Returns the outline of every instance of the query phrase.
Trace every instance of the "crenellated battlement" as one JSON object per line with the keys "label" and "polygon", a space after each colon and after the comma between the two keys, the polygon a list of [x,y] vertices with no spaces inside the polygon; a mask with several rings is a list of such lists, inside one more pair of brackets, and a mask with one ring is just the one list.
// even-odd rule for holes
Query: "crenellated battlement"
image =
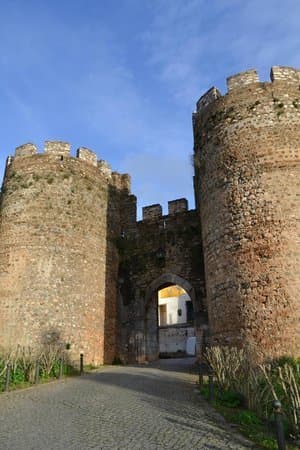
{"label": "crenellated battlement", "polygon": [[96,162],[99,169],[103,176],[104,176],[108,179],[111,179],[112,174],[112,170],[109,164],[104,160],[100,160]]}
{"label": "crenellated battlement", "polygon": [[58,157],[61,162],[64,158],[68,158],[78,160],[95,167],[106,180],[116,188],[130,192],[131,182],[129,174],[121,174],[117,172],[113,172],[109,164],[105,161],[97,158],[97,154],[93,151],[85,147],[78,148],[76,152],[76,157],[71,156],[71,147],[69,143],[61,141],[46,141],[44,147],[44,152],[39,154],[37,147],[32,143],[27,143],[17,147],[15,151],[14,157],[10,157],[9,162],[13,161],[14,159],[34,157],[37,155],[42,156]]}
{"label": "crenellated battlement", "polygon": [[93,166],[97,167],[97,157],[96,153],[84,147],[80,147],[77,151],[77,158],[78,158],[87,162],[88,163],[92,164]]}
{"label": "crenellated battlement", "polygon": [[227,86],[228,92],[254,83],[258,83],[259,79],[258,74],[256,69],[251,69],[234,75],[227,78]]}
{"label": "crenellated battlement", "polygon": [[28,157],[37,154],[37,148],[34,144],[30,143],[27,143],[20,146],[15,149],[15,157]]}
{"label": "crenellated battlement", "polygon": [[154,204],[142,208],[142,220],[151,220],[156,219],[162,217],[162,206],[159,204]]}
{"label": "crenellated battlement", "polygon": [[45,144],[44,149],[44,153],[47,154],[57,155],[64,156],[70,156],[70,144],[65,142],[59,141],[46,141]]}
{"label": "crenellated battlement", "polygon": [[198,112],[199,111],[205,108],[211,103],[218,99],[218,98],[222,96],[221,92],[215,87],[211,87],[203,96],[202,95],[196,104],[196,108]]}
{"label": "crenellated battlement", "polygon": [[[286,66],[272,66],[270,73],[270,82],[261,82],[258,73],[256,69],[250,69],[230,76],[226,79],[227,83],[227,92],[225,95],[231,94],[239,89],[247,88],[252,85],[257,84],[270,84],[280,82],[284,82],[288,84],[299,84],[300,80],[300,70],[298,69]],[[212,104],[220,98],[224,97],[216,87],[212,87],[203,95],[199,99],[196,104],[196,113],[204,111],[208,105]]]}
{"label": "crenellated battlement", "polygon": [[[159,204],[154,204],[142,208],[142,220],[156,220],[163,217],[163,213],[162,206]],[[168,201],[168,215],[173,215],[179,213],[188,211],[188,203],[187,199],[183,198],[179,198],[181,199],[177,199],[170,201]]]}
{"label": "crenellated battlement", "polygon": [[271,69],[270,74],[270,78],[272,82],[277,81],[282,81],[286,82],[299,83],[300,79],[300,70],[291,67],[283,66],[273,66]]}
{"label": "crenellated battlement", "polygon": [[168,202],[168,214],[170,215],[186,211],[188,211],[188,203],[187,199],[183,198],[178,199],[174,200]]}
{"label": "crenellated battlement", "polygon": [[128,192],[130,191],[131,181],[130,175],[128,174],[121,174],[117,172],[112,172],[111,176],[112,182],[111,184],[116,188],[119,190],[124,190]]}

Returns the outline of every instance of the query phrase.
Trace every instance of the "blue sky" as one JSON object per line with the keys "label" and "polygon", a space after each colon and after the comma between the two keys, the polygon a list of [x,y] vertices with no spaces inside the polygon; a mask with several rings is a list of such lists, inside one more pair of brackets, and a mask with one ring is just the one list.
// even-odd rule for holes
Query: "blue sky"
{"label": "blue sky", "polygon": [[258,69],[261,80],[268,80],[270,67],[274,65],[288,65],[300,68],[300,0],[290,0],[138,0],[0,0],[0,105],[1,125],[0,166],[1,174],[7,156],[13,153],[15,147],[26,142],[33,142],[42,150],[44,140],[63,140],[71,143],[73,154],[78,146],[85,146],[97,152],[99,158],[107,160],[114,170],[131,173],[132,179],[132,192],[138,196],[139,206],[161,202],[165,213],[168,200],[186,196],[193,207],[191,155],[193,151],[191,115],[198,98],[214,84],[224,93],[226,76],[254,67]]}

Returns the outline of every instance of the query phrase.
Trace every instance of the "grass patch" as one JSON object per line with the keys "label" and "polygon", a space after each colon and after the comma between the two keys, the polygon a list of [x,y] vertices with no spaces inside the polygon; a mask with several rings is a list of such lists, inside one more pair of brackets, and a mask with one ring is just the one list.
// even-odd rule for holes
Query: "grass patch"
{"label": "grass patch", "polygon": [[[277,442],[273,430],[273,423],[264,421],[252,411],[244,407],[244,400],[238,393],[231,391],[222,391],[215,386],[214,387],[215,399],[212,405],[228,422],[237,425],[237,430],[256,444],[263,449],[274,450],[278,450]],[[200,393],[207,401],[209,398],[209,393],[208,384],[206,383],[200,387]],[[298,446],[288,443],[286,448],[289,450],[297,450]]]}
{"label": "grass patch", "polygon": [[[21,370],[17,370],[16,372],[12,372],[9,385],[9,391],[27,388],[35,385],[34,381],[29,381],[25,373]],[[56,361],[48,374],[41,367],[39,374],[39,384],[44,384],[59,379],[59,361]],[[63,371],[62,376],[67,377],[79,376],[81,372],[77,368],[66,363],[63,367]],[[4,372],[0,378],[0,392],[4,392],[5,386],[5,374]],[[95,369],[96,367],[91,365],[87,365],[84,369],[87,371]]]}
{"label": "grass patch", "polygon": [[112,360],[112,365],[123,365],[123,364],[122,360],[118,357],[115,357],[113,361]]}

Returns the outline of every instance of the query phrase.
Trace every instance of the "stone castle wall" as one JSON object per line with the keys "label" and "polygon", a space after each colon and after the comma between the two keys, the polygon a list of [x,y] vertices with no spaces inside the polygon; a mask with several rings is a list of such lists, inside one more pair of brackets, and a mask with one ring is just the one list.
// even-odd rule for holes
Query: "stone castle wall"
{"label": "stone castle wall", "polygon": [[197,111],[193,115],[195,150],[195,185],[197,201],[200,211],[204,254],[209,321],[213,343],[239,345],[248,344],[270,356],[277,356],[281,354],[300,355],[300,243],[300,71],[285,67],[273,67],[271,71],[271,82],[259,82],[256,70],[251,70],[228,78],[228,93],[223,97],[216,88],[212,88],[197,102]]}
{"label": "stone castle wall", "polygon": [[196,210],[189,210],[186,199],[170,201],[168,215],[163,215],[160,204],[143,207],[143,220],[136,221],[136,197],[130,194],[130,177],[113,172],[104,160],[98,161],[95,153],[83,147],[78,149],[76,158],[71,156],[69,144],[62,142],[46,142],[44,152],[40,154],[32,143],[17,147],[14,156],[8,158],[1,196],[0,214],[0,345],[7,349],[17,345],[38,346],[45,342],[58,342],[70,345],[70,359],[77,359],[80,352],[84,353],[86,363],[112,362],[115,356],[129,362],[140,362],[158,358],[157,290],[177,283],[190,295],[194,306],[198,356],[206,340],[208,326],[213,344],[249,345],[269,356],[285,354],[300,355],[300,308],[299,304],[300,256],[299,241],[300,199],[300,71],[285,67],[272,67],[271,82],[260,83],[256,70],[250,70],[228,78],[228,93],[224,96],[213,86],[197,103],[197,111],[193,114]]}
{"label": "stone castle wall", "polygon": [[0,346],[11,348],[18,344],[35,347],[45,342],[58,341],[64,344],[70,344],[70,356],[77,360],[80,352],[84,353],[86,362],[97,364],[113,360],[116,350],[117,316],[117,292],[116,281],[118,270],[118,253],[115,243],[122,227],[121,206],[125,198],[129,197],[130,181],[127,175],[113,174],[105,161],[97,161],[96,154],[85,148],[79,148],[77,158],[71,157],[69,144],[61,142],[46,142],[44,153],[39,154],[34,144],[26,144],[16,149],[15,156],[8,158],[1,199],[0,246]]}
{"label": "stone castle wall", "polygon": [[169,202],[168,214],[163,216],[161,205],[153,205],[143,208],[143,219],[136,223],[136,228],[130,233],[122,237],[119,242],[121,258],[119,273],[119,290],[120,294],[119,303],[119,346],[121,360],[135,362],[157,359],[159,351],[158,340],[158,290],[170,285],[180,285],[190,296],[193,302],[198,342],[198,348],[200,349],[203,331],[207,324],[207,309],[205,301],[204,271],[200,229],[198,215],[195,210],[188,210],[188,205],[186,199],[180,199]]}

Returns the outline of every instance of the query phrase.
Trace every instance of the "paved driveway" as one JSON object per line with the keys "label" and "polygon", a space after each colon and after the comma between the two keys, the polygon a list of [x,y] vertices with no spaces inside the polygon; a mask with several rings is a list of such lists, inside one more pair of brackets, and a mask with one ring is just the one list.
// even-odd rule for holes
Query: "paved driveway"
{"label": "paved driveway", "polygon": [[79,377],[56,382],[6,394],[0,395],[0,449],[14,450],[41,449],[57,450],[82,449],[128,449],[132,450],[151,449],[237,449],[255,448],[246,440],[230,431],[215,415],[195,391],[196,376],[184,371],[190,360],[178,361],[157,362],[149,367],[126,367],[108,366],[97,372]]}

